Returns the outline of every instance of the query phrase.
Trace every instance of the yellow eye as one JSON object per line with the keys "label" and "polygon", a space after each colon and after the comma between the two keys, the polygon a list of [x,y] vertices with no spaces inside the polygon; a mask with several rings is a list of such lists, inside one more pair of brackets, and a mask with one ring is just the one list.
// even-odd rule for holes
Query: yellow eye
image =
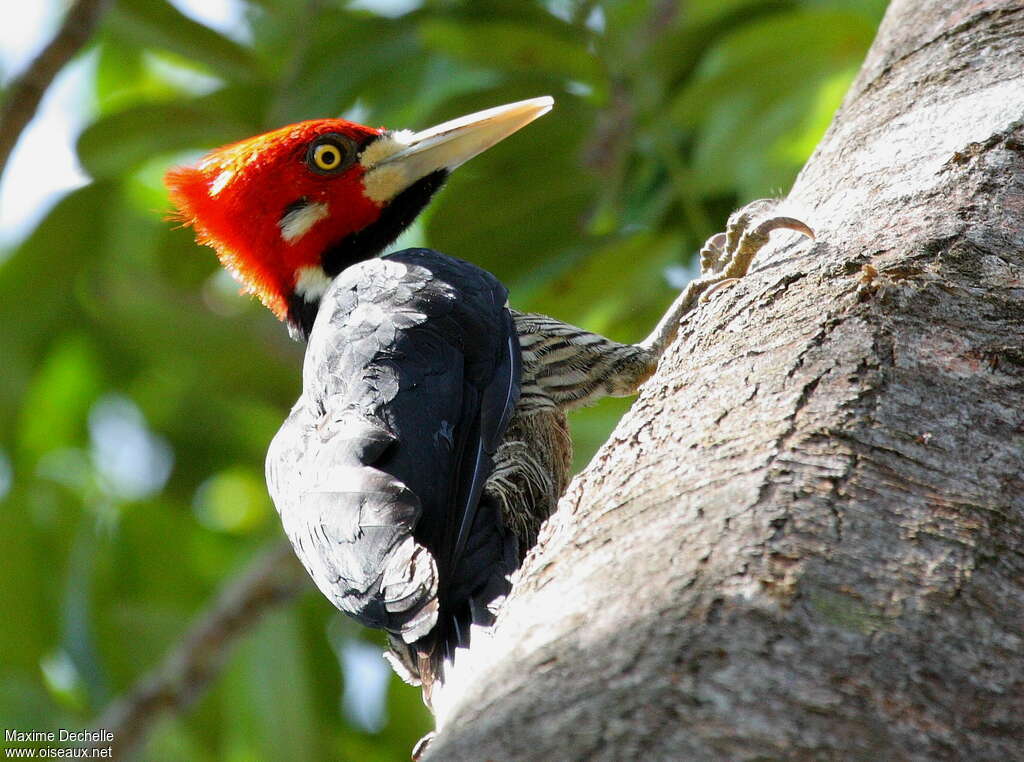
{"label": "yellow eye", "polygon": [[338,168],[342,162],[342,154],[337,146],[330,144],[322,144],[315,147],[312,155],[312,159],[317,168],[324,171],[332,171]]}
{"label": "yellow eye", "polygon": [[348,169],[357,159],[359,147],[355,141],[347,136],[337,133],[328,133],[320,136],[308,146],[305,156],[305,162],[309,169],[318,174],[336,175]]}

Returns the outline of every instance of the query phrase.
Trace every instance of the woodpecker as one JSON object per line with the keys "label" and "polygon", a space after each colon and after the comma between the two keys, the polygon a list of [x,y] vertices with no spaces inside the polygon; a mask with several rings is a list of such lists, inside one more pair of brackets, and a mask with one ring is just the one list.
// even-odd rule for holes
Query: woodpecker
{"label": "woodpecker", "polygon": [[546,316],[511,309],[506,288],[493,276],[468,262],[423,248],[379,255],[417,216],[455,168],[552,109],[552,98],[541,97],[479,112],[418,132],[372,128],[335,118],[302,122],[218,149],[192,166],[169,170],[165,180],[180,221],[195,228],[198,242],[214,247],[223,265],[285,323],[295,338],[307,341],[301,396],[269,447],[266,468],[268,487],[294,550],[323,594],[340,610],[387,633],[391,666],[408,682],[422,685],[427,704],[456,648],[468,646],[471,625],[489,626],[516,570],[567,485],[572,451],[565,413],[606,396],[629,396],[652,374],[683,317],[710,288],[740,278],[773,229],[788,228],[814,237],[804,222],[776,214],[772,202],[757,202],[732,215],[727,232],[710,238],[701,253],[702,277],[687,287],[644,342],[625,345]]}

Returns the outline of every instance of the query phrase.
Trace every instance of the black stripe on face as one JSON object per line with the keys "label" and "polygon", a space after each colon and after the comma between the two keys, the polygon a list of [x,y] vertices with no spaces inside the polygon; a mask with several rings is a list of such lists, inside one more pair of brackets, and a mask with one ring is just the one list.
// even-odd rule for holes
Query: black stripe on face
{"label": "black stripe on face", "polygon": [[396,196],[382,209],[378,219],[361,230],[351,233],[325,250],[321,256],[322,266],[327,275],[333,277],[352,264],[374,257],[390,244],[411,224],[437,191],[442,187],[449,174],[446,170],[438,170],[421,178]]}
{"label": "black stripe on face", "polygon": [[287,322],[289,333],[294,340],[301,341],[307,340],[313,326],[320,304],[319,298],[313,302],[307,301],[304,296],[293,291],[288,297],[288,311]]}
{"label": "black stripe on face", "polygon": [[287,217],[290,215],[299,211],[306,207],[309,203],[308,198],[304,196],[292,202],[285,207],[278,221],[279,226],[283,226]]}

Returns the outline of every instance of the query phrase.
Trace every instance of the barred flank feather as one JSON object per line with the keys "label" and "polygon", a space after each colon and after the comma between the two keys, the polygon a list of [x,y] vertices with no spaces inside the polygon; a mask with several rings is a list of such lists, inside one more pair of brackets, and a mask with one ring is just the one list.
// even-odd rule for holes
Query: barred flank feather
{"label": "barred flank feather", "polygon": [[485,494],[500,507],[505,525],[518,537],[521,555],[535,544],[541,524],[552,513],[567,485],[572,457],[572,445],[565,416],[566,411],[591,404],[606,396],[625,396],[631,394],[654,372],[659,354],[642,345],[624,345],[540,314],[522,313],[511,310],[519,340],[523,365],[519,403],[494,459],[495,469],[485,486]]}
{"label": "barred flank feather", "polygon": [[642,345],[625,345],[561,322],[544,315],[512,311],[523,354],[523,384],[520,411],[528,413],[540,408],[568,410],[592,404],[604,396],[629,396],[653,373],[658,361],[658,355]]}

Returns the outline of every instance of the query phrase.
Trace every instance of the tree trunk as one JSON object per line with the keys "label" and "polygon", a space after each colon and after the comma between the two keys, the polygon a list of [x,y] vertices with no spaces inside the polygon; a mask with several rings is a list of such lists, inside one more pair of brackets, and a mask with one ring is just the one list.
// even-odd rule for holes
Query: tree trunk
{"label": "tree trunk", "polygon": [[427,754],[429,760],[1024,759],[1024,166],[1024,6],[1020,0],[895,0],[845,104],[791,192],[790,203],[818,233],[817,243],[767,246],[748,277],[698,308],[612,438],[571,486],[519,576],[492,638],[482,638],[458,665],[438,717],[443,726]]}

